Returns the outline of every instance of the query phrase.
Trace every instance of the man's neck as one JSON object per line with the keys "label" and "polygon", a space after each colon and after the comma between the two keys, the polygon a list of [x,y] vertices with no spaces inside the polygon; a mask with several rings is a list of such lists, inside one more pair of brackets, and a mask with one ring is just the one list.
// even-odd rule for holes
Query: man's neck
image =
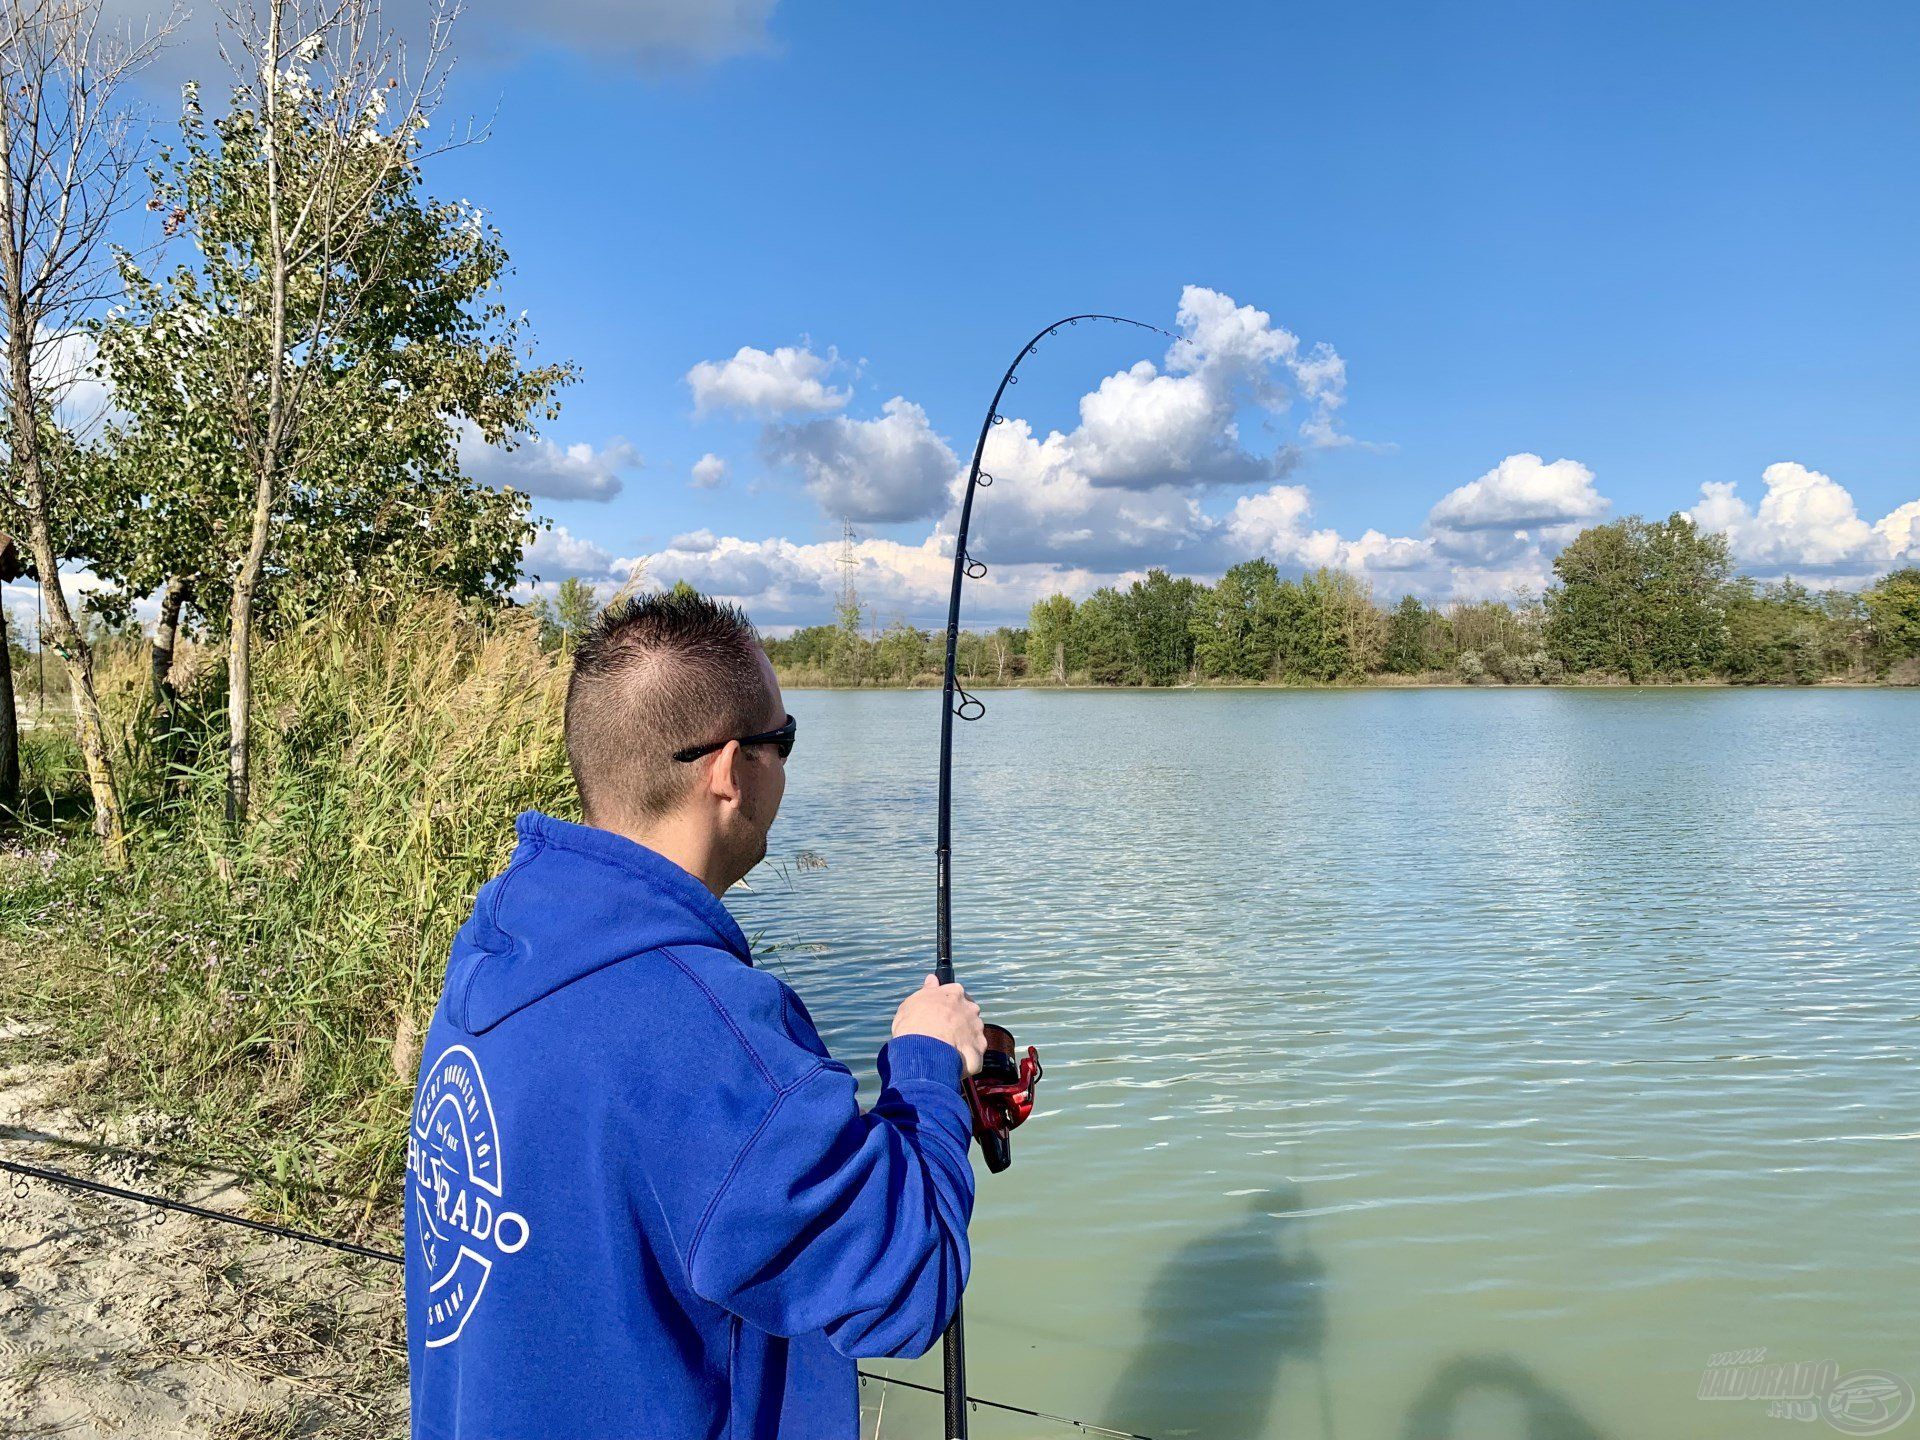
{"label": "man's neck", "polygon": [[676,864],[699,881],[717,897],[722,897],[738,877],[712,844],[710,837],[698,833],[694,827],[669,822],[645,828],[609,824],[602,827],[642,845]]}

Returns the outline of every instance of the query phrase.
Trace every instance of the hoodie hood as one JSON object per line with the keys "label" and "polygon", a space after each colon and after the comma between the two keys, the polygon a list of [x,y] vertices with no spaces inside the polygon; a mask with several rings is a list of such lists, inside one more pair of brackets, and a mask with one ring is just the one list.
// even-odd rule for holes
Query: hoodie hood
{"label": "hoodie hood", "polygon": [[441,1007],[450,1024],[477,1035],[586,975],[647,952],[683,944],[727,951],[749,966],[752,962],[747,940],[726,908],[699,880],[664,856],[618,834],[528,811],[516,819],[517,847],[508,867],[479,890],[472,914],[455,937]]}

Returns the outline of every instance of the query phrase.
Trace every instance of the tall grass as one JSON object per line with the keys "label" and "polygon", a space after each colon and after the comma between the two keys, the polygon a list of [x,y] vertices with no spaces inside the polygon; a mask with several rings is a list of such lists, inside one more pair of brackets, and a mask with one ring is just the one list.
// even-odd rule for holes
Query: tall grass
{"label": "tall grass", "polygon": [[224,739],[217,672],[189,684],[173,731],[155,737],[142,654],[131,646],[103,664],[135,827],[136,865],[130,877],[104,871],[77,820],[55,825],[8,852],[0,878],[0,956],[26,1010],[71,1050],[106,1058],[103,1102],[151,1107],[186,1118],[201,1156],[256,1175],[263,1204],[296,1218],[364,1228],[381,1224],[398,1192],[413,1065],[450,942],[478,886],[506,860],[514,813],[529,806],[564,811],[571,803],[560,725],[565,670],[540,644],[535,624],[513,613],[476,616],[431,597],[324,614],[265,646],[256,664],[256,799],[252,825],[236,840],[223,822]]}

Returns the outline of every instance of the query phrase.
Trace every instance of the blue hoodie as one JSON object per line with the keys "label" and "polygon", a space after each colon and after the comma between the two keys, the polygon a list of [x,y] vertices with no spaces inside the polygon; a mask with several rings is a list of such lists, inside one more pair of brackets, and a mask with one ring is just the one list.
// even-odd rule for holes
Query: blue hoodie
{"label": "blue hoodie", "polygon": [[871,1112],[859,1111],[852,1074],[829,1056],[801,1000],[780,980],[755,968],[739,926],[701,882],[658,854],[612,833],[527,813],[509,867],[483,887],[455,942],[424,1050],[408,1144],[406,1283],[413,1433],[417,1440],[676,1440],[703,1437],[851,1440],[858,1432],[855,1357],[920,1355],[940,1336],[966,1281],[973,1182],[959,1052],[929,1037],[896,1038],[880,1052],[881,1095]]}

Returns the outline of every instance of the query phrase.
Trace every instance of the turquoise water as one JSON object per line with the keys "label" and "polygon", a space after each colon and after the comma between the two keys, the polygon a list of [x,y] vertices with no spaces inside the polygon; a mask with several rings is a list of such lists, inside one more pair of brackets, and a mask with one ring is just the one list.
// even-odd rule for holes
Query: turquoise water
{"label": "turquoise water", "polygon": [[[1768,1401],[1697,1398],[1714,1355],[1765,1348],[1767,1361],[1821,1361],[1920,1382],[1920,1264],[1915,1199],[1920,1123],[1920,692],[1436,691],[989,694],[986,720],[958,728],[954,922],[960,978],[1048,1064],[1040,1114],[1017,1135],[1015,1169],[981,1181],[968,1311],[974,1393],[1161,1437],[1466,1437],[1483,1440],[1836,1435],[1836,1426],[1768,1417]],[[866,1067],[897,1001],[931,964],[936,694],[796,692],[788,700],[802,727],[770,860],[729,903],[805,998],[837,1054]],[[937,1435],[937,1406],[896,1390],[868,1399],[882,1436]],[[981,1413],[977,1436],[1071,1434]],[[893,1372],[938,1385],[937,1355]]]}

